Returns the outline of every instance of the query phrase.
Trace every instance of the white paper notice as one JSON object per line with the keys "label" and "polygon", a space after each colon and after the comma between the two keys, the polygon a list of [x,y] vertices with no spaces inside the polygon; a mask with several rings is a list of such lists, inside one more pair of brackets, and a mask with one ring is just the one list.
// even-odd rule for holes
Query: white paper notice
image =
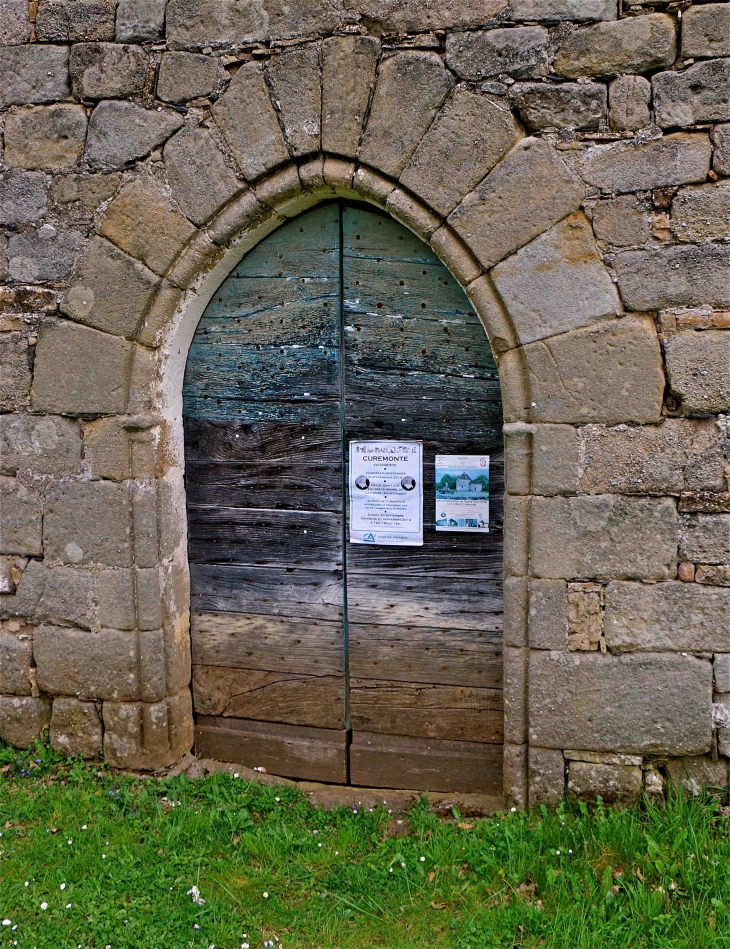
{"label": "white paper notice", "polygon": [[349,448],[350,543],[363,544],[409,546],[423,546],[423,534],[422,441],[350,441]]}
{"label": "white paper notice", "polygon": [[435,517],[436,531],[481,532],[489,532],[489,455],[465,456],[453,455],[437,456],[435,461],[436,508]]}

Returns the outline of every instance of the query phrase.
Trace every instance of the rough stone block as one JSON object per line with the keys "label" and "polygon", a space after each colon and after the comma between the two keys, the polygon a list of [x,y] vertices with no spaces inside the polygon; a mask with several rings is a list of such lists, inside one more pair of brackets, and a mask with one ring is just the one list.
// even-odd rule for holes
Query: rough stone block
{"label": "rough stone block", "polygon": [[0,693],[16,695],[31,695],[30,669],[32,656],[32,642],[30,634],[17,634],[0,631]]}
{"label": "rough stone block", "polygon": [[29,13],[29,5],[27,0],[0,0],[0,47],[5,46],[27,44],[31,35],[31,25]]}
{"label": "rough stone block", "polygon": [[528,343],[591,324],[616,315],[622,310],[616,289],[606,268],[597,253],[590,224],[582,213],[578,212],[565,219],[495,267],[493,273],[494,283],[511,317],[521,344]]}
{"label": "rough stone block", "polygon": [[692,796],[698,796],[705,790],[725,792],[728,786],[728,765],[726,760],[720,759],[713,761],[709,756],[691,756],[669,759],[666,764],[670,781],[676,786]]}
{"label": "rough stone block", "polygon": [[38,39],[43,42],[70,43],[89,41],[114,40],[115,0],[39,0],[36,18],[36,31]]}
{"label": "rough stone block", "polygon": [[527,737],[526,674],[527,676],[527,649],[506,646],[504,650],[503,657],[504,692],[504,736],[506,741],[517,744],[523,743]]}
{"label": "rough stone block", "polygon": [[37,416],[18,413],[0,415],[0,468],[6,472],[15,474],[19,470],[27,470],[36,475],[50,475],[59,476],[76,473],[80,467],[81,451],[81,434],[77,422],[56,416]]}
{"label": "rough stone block", "polygon": [[158,97],[165,101],[181,104],[190,100],[210,95],[217,90],[220,79],[219,64],[216,58],[199,54],[180,52],[163,53],[158,76],[157,89]]}
{"label": "rough stone block", "polygon": [[[384,173],[397,178],[403,171],[420,141],[431,125],[453,85],[454,80],[445,68],[440,57],[432,52],[408,50],[396,54],[381,63],[369,117],[360,148],[360,160]],[[393,118],[397,114],[398,122],[394,125]]]}
{"label": "rough stone block", "polygon": [[522,809],[527,806],[527,789],[528,785],[527,766],[528,748],[526,744],[516,745],[509,743],[505,743],[504,750],[504,793],[508,801],[514,806]]}
{"label": "rough stone block", "polygon": [[[504,354],[500,361],[500,375],[523,374],[519,357],[524,358],[531,396],[531,415],[534,422],[582,423],[587,422],[621,423],[629,421],[650,422],[659,420],[665,384],[658,341],[652,320],[637,317],[602,322],[594,326],[542,340]],[[512,402],[509,391],[503,390],[506,419],[519,418],[523,408]]]}
{"label": "rough stone block", "polygon": [[582,801],[594,801],[600,796],[605,803],[610,804],[619,802],[626,806],[638,800],[643,788],[642,771],[640,766],[625,766],[575,761],[570,761],[568,767],[568,793]]}
{"label": "rough stone block", "polygon": [[655,74],[652,79],[654,109],[657,123],[663,127],[680,127],[706,122],[727,121],[730,117],[730,58],[710,60],[690,67],[683,72],[671,71]]}
{"label": "rough stone block", "polygon": [[[679,544],[680,556],[683,560],[698,563],[707,563],[730,564],[730,514],[686,514],[681,516],[681,526]],[[730,629],[730,616],[723,632],[727,636]],[[718,650],[722,647],[716,646]]]}
{"label": "rough stone block", "polygon": [[509,4],[507,0],[461,0],[458,4],[445,0],[425,3],[421,0],[404,0],[395,4],[390,0],[359,0],[354,6],[368,20],[371,30],[385,33],[402,31],[416,33],[422,33],[431,30],[463,29],[482,26],[486,21],[505,11]]}
{"label": "rough stone block", "polygon": [[72,269],[76,255],[82,243],[82,236],[76,231],[45,225],[37,230],[13,235],[8,243],[9,272],[12,279],[25,283],[35,283],[41,281],[61,281],[67,278]]}
{"label": "rough stone block", "polygon": [[26,748],[48,727],[51,717],[51,701],[47,698],[25,696],[21,697],[13,696],[0,696],[0,739],[15,747]]}
{"label": "rough stone block", "polygon": [[699,565],[696,569],[695,580],[699,583],[714,585],[730,586],[730,565]]}
{"label": "rough stone block", "polygon": [[533,807],[543,804],[549,807],[555,807],[562,802],[565,794],[565,763],[562,752],[558,750],[530,746],[528,753],[529,791],[529,806]]}
{"label": "rough stone block", "polygon": [[247,180],[253,181],[287,161],[289,155],[276,114],[269,95],[262,68],[258,63],[252,62],[241,67],[231,82],[227,91],[215,104],[212,110],[215,121],[229,145],[238,164]]}
{"label": "rough stone block", "polygon": [[504,566],[505,574],[519,577],[527,575],[529,566],[529,499],[507,495],[504,500],[504,521],[509,529],[505,532],[504,549]]}
{"label": "rough stone block", "polygon": [[131,562],[131,545],[128,491],[125,485],[111,482],[97,481],[95,482],[58,483],[48,488],[44,512],[44,529],[45,553],[48,560],[72,564],[89,564],[94,563],[111,566],[129,566]]}
{"label": "rough stone block", "polygon": [[16,170],[10,170],[4,174],[0,173],[0,225],[13,225],[39,222],[45,215],[48,203],[48,192],[50,181],[45,175],[39,172],[28,172]]}
{"label": "rough stone block", "polygon": [[510,100],[518,110],[521,119],[530,132],[552,128],[596,129],[606,114],[607,92],[603,85],[596,83],[517,83],[510,87],[509,94]]}
{"label": "rough stone block", "polygon": [[139,633],[139,673],[140,689],[139,696],[143,702],[158,702],[165,698],[165,662],[163,633],[161,629],[143,631]]}
{"label": "rough stone block", "polygon": [[730,693],[730,653],[722,653],[715,654],[713,668],[716,693]]}
{"label": "rough stone block", "polygon": [[527,633],[528,587],[527,578],[507,576],[504,580],[504,621],[505,625],[504,634],[505,645],[516,647],[523,647],[528,644]]}
{"label": "rough stone block", "polygon": [[730,56],[730,6],[725,2],[691,6],[682,15],[682,57],[687,58],[717,57]]}
{"label": "rough stone block", "polygon": [[145,109],[130,101],[104,101],[97,106],[92,114],[88,129],[86,155],[93,170],[112,171],[122,169],[146,155],[164,142],[184,124],[180,115],[155,109]]}
{"label": "rough stone block", "polygon": [[619,193],[669,187],[706,180],[711,156],[710,139],[705,135],[686,133],[676,133],[645,144],[635,144],[627,142],[595,146],[587,151],[579,163],[580,173],[588,183],[604,191]]}
{"label": "rough stone block", "polygon": [[[135,572],[136,605],[137,609],[137,625],[140,630],[146,631],[151,630],[160,631],[163,622],[162,611],[162,597],[159,572],[158,568],[137,568]],[[160,640],[159,647],[162,656],[162,640]],[[161,677],[164,683],[164,672]]]}
{"label": "rough stone block", "polygon": [[137,179],[124,187],[109,206],[100,222],[99,233],[106,237],[120,248],[139,260],[157,274],[164,274],[187,243],[196,232],[195,227],[173,207],[167,195],[149,179]]}
{"label": "rough stone block", "polygon": [[327,152],[352,157],[356,154],[373,83],[381,44],[376,38],[367,36],[335,36],[324,41],[322,45],[322,149]]}
{"label": "rough stone block", "polygon": [[134,574],[131,568],[101,570],[95,578],[94,591],[96,614],[94,628],[104,627],[120,630],[130,630],[136,628],[136,604]]}
{"label": "rough stone block", "polygon": [[717,174],[725,176],[730,176],[730,124],[716,125],[712,131],[711,138],[714,147],[713,158],[713,169]]}
{"label": "rough stone block", "polygon": [[57,323],[46,323],[40,328],[31,398],[32,406],[37,411],[62,414],[112,414],[124,412],[128,377],[131,363],[132,345],[127,341],[89,328],[64,321]]}
{"label": "rough stone block", "polygon": [[573,494],[579,492],[579,446],[576,429],[568,425],[532,425],[532,452],[531,493],[537,495]]}
{"label": "rough stone block", "polygon": [[109,43],[78,43],[73,46],[70,57],[69,69],[74,91],[81,98],[94,99],[125,98],[141,91],[144,87],[149,66],[148,54],[138,46]]}
{"label": "rough stone block", "polygon": [[79,160],[84,147],[87,122],[85,109],[81,106],[63,103],[54,105],[25,108],[7,116],[5,128],[5,161],[8,166],[36,170],[56,170],[73,166]]}
{"label": "rough stone block", "polygon": [[604,650],[602,622],[603,590],[601,584],[589,583],[569,583],[568,588],[568,649],[572,651],[595,651],[600,647]]}
{"label": "rough stone block", "polygon": [[42,520],[40,499],[16,478],[0,477],[0,553],[36,556],[42,554],[41,524]]}
{"label": "rough stone block", "polygon": [[31,381],[31,376],[28,347],[25,338],[19,333],[9,333],[0,335],[0,411],[12,411],[27,404]]}
{"label": "rough stone block", "polygon": [[678,526],[675,502],[669,499],[630,498],[612,495],[595,495],[586,497],[532,498],[531,569],[539,577],[553,578],[609,580],[615,578],[645,580],[665,580],[675,574]]}
{"label": "rough stone block", "polygon": [[[460,86],[443,108],[422,140],[399,181],[421,198],[438,213],[445,216],[469,193],[520,138],[520,131],[509,110],[485,97]],[[447,178],[442,172],[446,166],[451,170]]]}
{"label": "rough stone block", "polygon": [[34,621],[63,625],[74,625],[89,628],[93,623],[93,596],[94,578],[89,571],[72,567],[61,566],[51,567],[41,561],[31,561],[21,576],[11,610],[15,615],[28,617]]}
{"label": "rough stone block", "polygon": [[322,105],[322,88],[320,50],[318,45],[308,44],[284,52],[271,60],[268,66],[268,75],[271,83],[273,96],[279,111],[290,153],[296,158],[316,152],[320,149],[320,125]]}
{"label": "rough stone block", "polygon": [[584,197],[584,189],[549,143],[529,137],[519,143],[462,202],[449,216],[449,224],[466,242],[484,267],[490,267],[578,209]]}
{"label": "rough stone block", "polygon": [[268,39],[270,34],[267,15],[261,3],[242,3],[237,0],[171,0],[167,6],[166,25],[167,41],[171,49],[197,48],[208,46],[239,45]]}
{"label": "rough stone block", "polygon": [[564,580],[541,579],[529,580],[529,644],[531,649],[543,649],[566,650],[568,646],[568,600],[567,585]]}
{"label": "rough stone block", "polygon": [[[698,332],[694,331],[682,332],[663,341],[670,390],[680,399],[685,412],[722,412],[730,409],[730,333],[723,330]],[[724,277],[730,294],[730,282],[727,278],[727,268]],[[730,267],[730,258],[725,257],[724,262],[726,268]]]}
{"label": "rough stone block", "polygon": [[694,583],[672,582],[649,585],[639,583],[613,582],[608,584],[605,593],[605,640],[611,652],[650,651],[680,651],[709,652],[727,647],[730,624],[730,589],[709,587]]}
{"label": "rough stone block", "polygon": [[69,52],[67,47],[33,44],[29,45],[0,47],[0,107],[5,108],[11,105],[22,105],[55,102],[66,98],[69,92],[68,66]]}
{"label": "rough stone block", "polygon": [[695,186],[680,189],[672,202],[671,213],[671,224],[673,235],[681,241],[691,242],[718,239],[730,239],[730,180],[713,184]]}
{"label": "rough stone block", "polygon": [[652,239],[652,214],[642,207],[634,195],[628,194],[611,199],[599,201],[593,208],[592,215],[593,228],[597,238],[605,243],[625,247],[645,244]]}
{"label": "rough stone block", "polygon": [[90,222],[99,206],[113,196],[121,181],[121,174],[67,174],[54,177],[49,193],[50,204],[58,215],[71,222]]}
{"label": "rough stone block", "polygon": [[580,490],[588,493],[663,494],[678,494],[688,491],[721,491],[723,486],[723,436],[714,420],[690,420],[666,418],[658,425],[636,427],[621,425],[614,428],[590,425],[580,429],[581,459]]}
{"label": "rough stone block", "polygon": [[511,18],[518,21],[533,21],[554,23],[567,21],[582,22],[613,20],[617,18],[617,0],[511,0],[510,6]]}
{"label": "rough stone block", "polygon": [[529,690],[530,702],[530,741],[543,748],[580,748],[598,751],[638,754],[702,754],[709,750],[712,737],[711,666],[708,661],[689,656],[658,654],[636,654],[617,657],[594,652],[572,653],[537,651],[530,654]]}
{"label": "rough stone block", "polygon": [[116,40],[123,43],[153,41],[163,38],[164,33],[165,11],[167,0],[118,0],[116,12]]}
{"label": "rough stone block", "polygon": [[191,735],[192,710],[186,716],[184,693],[153,704],[105,702],[103,708],[104,734],[104,756],[112,766],[128,768],[161,768],[169,765],[189,748],[191,743],[184,747],[184,740]]}
{"label": "rough stone block", "polygon": [[217,147],[206,129],[184,129],[168,143],[164,151],[165,163],[173,195],[186,216],[196,224],[202,224],[235,194],[244,188],[244,184],[227,164],[222,153]]}
{"label": "rough stone block", "polygon": [[475,82],[504,74],[517,79],[538,78],[548,75],[548,32],[543,27],[527,27],[498,29],[481,32],[459,32],[448,34],[446,42],[446,64],[462,79]]}
{"label": "rough stone block", "polygon": [[552,68],[558,75],[574,78],[586,76],[600,76],[622,73],[642,72],[672,65],[677,55],[677,31],[675,18],[664,14],[657,13],[606,22],[580,28],[570,33],[557,46]]}
{"label": "rough stone block", "polygon": [[[616,255],[615,264],[620,293],[627,309],[639,311],[661,310],[671,307],[692,306],[707,304],[721,308],[730,307],[730,281],[727,276],[730,266],[730,248],[724,245],[709,244],[702,246],[667,246],[649,250],[629,251]],[[716,348],[717,343],[675,343],[679,349],[689,346]]]}
{"label": "rough stone block", "polygon": [[97,632],[53,626],[39,626],[34,632],[34,653],[37,669],[37,680],[40,689],[54,695],[69,695],[84,699],[107,699],[111,701],[135,701],[139,692],[138,649],[136,633],[106,629]]}
{"label": "rough stone block", "polygon": [[133,338],[159,283],[159,278],[139,261],[129,256],[101,237],[95,237],[90,244],[61,303],[61,311],[73,319],[112,334]]}
{"label": "rough stone block", "polygon": [[651,118],[650,108],[651,96],[651,83],[642,76],[626,75],[613,80],[609,87],[609,116],[611,129],[623,131],[641,129],[649,125]]}
{"label": "rough stone block", "polygon": [[50,727],[50,739],[52,747],[70,757],[95,758],[101,754],[103,737],[100,711],[96,704],[89,702],[84,702],[77,699],[59,696],[54,699]]}

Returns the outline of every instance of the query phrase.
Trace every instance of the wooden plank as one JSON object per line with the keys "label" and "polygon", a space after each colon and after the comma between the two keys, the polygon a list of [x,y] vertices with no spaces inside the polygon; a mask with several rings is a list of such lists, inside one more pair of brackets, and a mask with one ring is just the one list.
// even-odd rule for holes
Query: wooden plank
{"label": "wooden plank", "polygon": [[368,208],[345,206],[342,211],[343,241],[343,256],[345,265],[349,265],[352,258],[361,259],[413,261],[445,269],[436,255],[422,240],[392,219],[389,215],[380,213]]}
{"label": "wooden plank", "polygon": [[347,782],[347,733],[343,730],[325,729],[236,719],[198,716],[195,729],[196,752],[199,756],[244,764],[249,768],[264,767],[268,773],[298,779],[319,781],[343,784]]}
{"label": "wooden plank", "polygon": [[350,715],[353,733],[359,730],[424,738],[437,738],[492,743],[502,742],[504,734],[501,690],[425,683],[414,683],[386,680],[359,679],[350,677]]}
{"label": "wooden plank", "polygon": [[194,665],[222,667],[276,672],[289,675],[297,673],[324,677],[342,675],[344,671],[344,646],[341,622],[337,623],[279,616],[233,613],[210,613],[194,611],[191,616],[192,660]]}
{"label": "wooden plank", "polygon": [[286,673],[224,668],[217,666],[193,666],[193,694],[195,712],[206,715],[255,719],[260,721],[275,722],[329,728],[343,728],[344,721],[345,680],[343,676],[320,677]]}
{"label": "wooden plank", "polygon": [[188,463],[186,467],[186,491],[190,507],[245,508],[278,509],[342,513],[342,474],[340,465],[324,465],[303,459],[295,464],[253,464],[244,462]]}
{"label": "wooden plank", "polygon": [[[501,405],[497,370],[485,372],[478,378],[470,374],[451,375],[442,371],[425,371],[348,365],[346,369],[346,398],[353,403],[362,399],[383,399],[392,401],[394,405],[411,402],[417,404],[434,401],[438,404],[444,401],[468,406],[474,403],[490,403],[493,407],[489,418],[496,418],[496,408]],[[480,404],[474,411],[483,416],[487,410]],[[434,415],[433,406],[425,405],[424,410]]]}
{"label": "wooden plank", "polygon": [[470,578],[437,578],[426,576],[411,576],[407,570],[398,573],[373,576],[348,574],[348,616],[351,623],[404,626],[414,625],[427,627],[446,626],[456,629],[488,630],[495,627],[502,610],[502,588],[500,582],[484,580],[477,582]]}
{"label": "wooden plank", "polygon": [[474,580],[501,580],[502,575],[503,547],[501,533],[477,534],[434,532],[432,516],[424,532],[424,546],[419,548],[381,547],[353,544],[347,544],[346,559],[348,576],[359,574],[379,574],[395,572],[408,572],[410,576],[457,577],[470,577]]}
{"label": "wooden plank", "polygon": [[338,403],[321,403],[296,406],[297,421],[291,423],[279,420],[267,421],[218,420],[199,418],[184,418],[186,462],[212,462],[289,463],[296,459],[321,465],[341,465],[342,459],[339,407]]}
{"label": "wooden plank", "polygon": [[191,563],[227,563],[270,566],[296,567],[305,565],[311,569],[334,570],[342,567],[342,519],[340,515],[329,512],[254,510],[231,508],[190,507],[188,511],[189,557]]}
{"label": "wooden plank", "polygon": [[423,740],[358,732],[353,735],[350,751],[350,776],[352,784],[362,786],[465,793],[478,792],[497,795],[502,793],[503,754],[501,745],[480,744],[451,741]]}
{"label": "wooden plank", "polygon": [[349,623],[349,671],[354,679],[384,679],[393,681],[447,684],[501,690],[503,682],[502,628],[485,631],[438,628],[377,626]]}
{"label": "wooden plank", "polygon": [[295,615],[303,620],[318,620],[341,621],[343,613],[343,584],[342,573],[338,571],[320,571],[297,568],[282,569],[220,564],[190,564],[192,610],[211,612],[227,612],[289,617],[295,610]]}

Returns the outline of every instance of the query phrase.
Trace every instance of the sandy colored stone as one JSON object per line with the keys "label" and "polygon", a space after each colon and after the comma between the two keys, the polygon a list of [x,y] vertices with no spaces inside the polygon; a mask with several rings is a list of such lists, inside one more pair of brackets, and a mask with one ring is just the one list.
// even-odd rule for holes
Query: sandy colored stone
{"label": "sandy colored stone", "polygon": [[36,17],[36,28],[37,38],[42,42],[71,43],[89,41],[114,40],[115,0],[39,0]]}
{"label": "sandy colored stone", "polygon": [[57,170],[73,166],[80,158],[84,147],[87,122],[85,109],[81,106],[64,103],[23,109],[8,115],[5,126],[5,161],[8,166],[36,170]]}
{"label": "sandy colored stone", "polygon": [[71,271],[77,254],[82,244],[82,236],[77,231],[45,225],[35,231],[13,235],[8,243],[9,274],[15,280],[27,283],[65,280]]}
{"label": "sandy colored stone", "polygon": [[62,696],[54,698],[51,720],[50,733],[51,746],[69,757],[95,758],[102,753],[102,727],[100,711],[96,704]]}
{"label": "sandy colored stone", "polygon": [[474,82],[504,74],[517,79],[537,78],[548,75],[548,31],[541,27],[528,26],[509,29],[497,29],[480,32],[458,32],[449,34],[446,41],[446,63],[461,79]]}
{"label": "sandy colored stone", "polygon": [[651,584],[610,582],[605,590],[605,640],[611,652],[650,651],[675,651],[710,652],[727,647],[730,626],[730,589],[705,586],[695,583],[674,582]]}
{"label": "sandy colored stone", "polygon": [[518,110],[521,119],[529,131],[533,132],[551,128],[597,129],[606,112],[607,95],[605,86],[598,83],[517,83],[510,87],[509,94],[510,100]]}
{"label": "sandy colored stone", "polygon": [[528,615],[529,643],[531,649],[549,649],[566,650],[568,645],[568,597],[566,581],[551,579],[530,579],[529,584],[529,611]]}
{"label": "sandy colored stone", "polygon": [[681,127],[698,123],[730,120],[730,58],[711,60],[694,65],[681,72],[673,71],[657,73],[652,78],[653,100],[657,124],[663,127]]}
{"label": "sandy colored stone", "polygon": [[100,205],[113,196],[121,182],[122,174],[114,173],[112,174],[69,174],[54,177],[48,195],[55,213],[71,221],[90,221]]}
{"label": "sandy colored stone", "polygon": [[619,802],[624,805],[628,805],[637,800],[641,794],[643,786],[641,767],[603,764],[578,761],[570,761],[568,767],[568,793],[579,800],[594,801],[600,796],[605,804],[611,804]]}
{"label": "sandy colored stone", "polygon": [[590,224],[581,212],[577,212],[559,223],[495,267],[493,273],[494,283],[511,317],[521,344],[528,343],[591,324],[616,315],[622,310],[616,289],[604,264],[598,256]]}
{"label": "sandy colored stone", "polygon": [[91,116],[87,138],[86,155],[93,170],[112,171],[121,169],[146,155],[164,142],[184,124],[179,114],[153,109],[145,109],[130,101],[104,101],[97,106]]}
{"label": "sandy colored stone", "polygon": [[138,696],[139,684],[136,633],[104,629],[97,632],[53,626],[39,626],[34,632],[34,655],[37,667],[37,679],[40,690],[56,695],[75,696],[79,698],[118,701],[135,700]]}
{"label": "sandy colored stone", "polygon": [[170,102],[180,104],[195,98],[205,97],[216,91],[219,81],[219,61],[214,57],[182,52],[170,52],[162,55],[157,82],[157,93],[160,99]]}
{"label": "sandy colored stone", "polygon": [[617,15],[617,0],[511,0],[510,7],[511,19],[521,21],[536,21],[554,23],[569,21],[577,22],[611,20],[615,19]]}
{"label": "sandy colored stone", "polygon": [[529,799],[530,808],[542,804],[551,807],[555,807],[562,802],[565,794],[565,762],[561,751],[530,745],[528,753]]}
{"label": "sandy colored stone", "polygon": [[688,331],[666,339],[663,343],[666,361],[669,386],[681,401],[683,409],[687,412],[721,412],[730,410],[730,332],[720,330],[700,332]]}
{"label": "sandy colored stone", "polygon": [[533,498],[531,504],[531,571],[539,577],[552,578],[608,580],[615,578],[643,580],[667,580],[675,574],[678,530],[678,520],[674,501],[670,499],[634,498],[612,495],[594,495],[578,497]]}
{"label": "sandy colored stone", "polygon": [[149,66],[149,58],[145,51],[138,46],[109,43],[78,43],[72,47],[69,66],[70,75],[75,93],[82,98],[93,99],[125,98],[141,91],[144,87]]}
{"label": "sandy colored stone", "polygon": [[634,195],[628,194],[611,199],[598,201],[592,209],[592,222],[595,235],[600,240],[610,244],[624,247],[646,244],[652,237],[652,214],[641,206]]}
{"label": "sandy colored stone", "polygon": [[173,196],[185,215],[196,224],[202,224],[237,192],[244,188],[244,184],[227,164],[223,155],[214,142],[208,131],[202,128],[185,129],[176,135],[165,147],[164,157]]}
{"label": "sandy colored stone", "polygon": [[[409,50],[398,53],[381,62],[368,120],[359,153],[361,161],[388,175],[398,177],[403,171],[423,136],[427,132],[453,85],[454,79],[446,70],[440,57],[432,52]],[[393,118],[397,114],[398,122],[394,125]]]}
{"label": "sandy colored stone", "polygon": [[730,181],[721,181],[716,183],[682,188],[672,201],[671,216],[672,233],[679,241],[696,242],[707,240],[730,239]]}
{"label": "sandy colored stone", "polygon": [[322,103],[320,45],[308,44],[284,52],[270,61],[268,67],[268,75],[271,82],[274,100],[277,104],[290,152],[296,158],[319,151]]}
{"label": "sandy colored stone", "polygon": [[49,726],[51,715],[51,702],[47,697],[13,696],[0,696],[0,739],[17,748],[28,748],[36,738],[40,737],[44,729]]}
{"label": "sandy colored stone", "polygon": [[540,424],[531,426],[531,468],[530,489],[529,493],[539,495],[571,494],[579,492],[579,446],[576,428],[569,425]]}
{"label": "sandy colored stone", "polygon": [[32,44],[30,45],[0,47],[0,107],[55,102],[65,98],[69,92],[68,68],[69,52],[67,47]]}
{"label": "sandy colored stone", "polygon": [[651,119],[650,107],[651,97],[651,83],[642,76],[626,75],[613,80],[609,87],[609,115],[611,128],[617,130],[637,130],[643,128],[649,124]]}
{"label": "sandy colored stone", "polygon": [[[692,562],[730,564],[730,514],[699,514],[686,514],[682,516],[679,546],[680,558]],[[730,631],[730,616],[724,632]],[[722,646],[714,647],[720,651]]]}
{"label": "sandy colored stone", "polygon": [[636,144],[628,142],[594,146],[587,151],[578,163],[580,173],[588,183],[604,191],[615,192],[624,192],[662,188],[696,182],[704,182],[707,176],[711,154],[709,138],[703,134],[676,133],[645,144]]}
{"label": "sandy colored stone", "polygon": [[[628,251],[617,255],[614,262],[621,296],[627,309],[646,312],[680,306],[709,305],[724,309],[730,308],[730,281],[727,276],[730,269],[730,248],[725,245],[708,244],[701,246],[669,246],[647,250]],[[704,344],[716,349],[719,357],[723,346],[707,342],[695,344],[702,349]],[[685,343],[677,343],[678,350],[684,348]]]}
{"label": "sandy colored stone", "polygon": [[13,332],[0,335],[0,411],[12,411],[27,404],[31,381],[31,372],[27,342],[20,333]]}
{"label": "sandy colored stone", "polygon": [[567,653],[536,650],[531,652],[529,684],[530,702],[530,741],[540,747],[575,748],[622,753],[701,754],[709,750],[712,732],[711,703],[711,663],[689,656],[661,654],[637,654],[617,657],[593,652]]}
{"label": "sandy colored stone", "polygon": [[449,216],[449,224],[466,242],[484,267],[490,267],[522,246],[577,209],[584,197],[584,189],[549,143],[529,137],[520,142],[461,203]]}
{"label": "sandy colored stone", "polygon": [[11,170],[0,174],[0,225],[13,225],[39,222],[45,215],[48,203],[48,192],[50,181],[42,172]]}
{"label": "sandy colored stone", "polygon": [[356,154],[372,87],[375,81],[376,66],[381,45],[376,38],[367,36],[335,36],[325,40],[322,45],[322,146],[325,151],[351,157]]}
{"label": "sandy colored stone", "polygon": [[111,566],[128,566],[131,562],[131,545],[128,491],[124,485],[110,482],[58,482],[47,490],[44,511],[44,544],[46,557],[52,562],[82,565],[94,563]]}
{"label": "sandy colored stone", "polygon": [[704,5],[694,5],[684,12],[682,18],[682,57],[687,58],[716,57],[730,56],[730,6],[726,3],[711,3]]}
{"label": "sandy colored stone", "polygon": [[268,91],[261,66],[254,62],[242,66],[236,74],[224,96],[213,106],[213,116],[245,177],[252,181],[286,161],[289,155]]}
{"label": "sandy colored stone", "polygon": [[154,41],[162,38],[164,34],[165,10],[167,4],[166,0],[118,0],[116,12],[116,40],[123,43],[145,41]]}
{"label": "sandy colored stone", "polygon": [[[470,192],[519,139],[520,131],[509,111],[485,97],[460,86],[441,111],[419,145],[400,179],[401,183],[423,199],[430,207],[445,216]],[[446,167],[450,168],[449,176],[445,177],[442,170]]]}
{"label": "sandy colored stone", "polygon": [[713,169],[718,175],[730,176],[730,124],[722,124],[714,127],[711,133],[711,139],[714,147],[713,154]]}
{"label": "sandy colored stone", "polygon": [[0,693],[27,696],[31,695],[30,669],[32,656],[32,642],[30,632],[12,633],[0,631]]}
{"label": "sandy colored stone", "polygon": [[574,78],[586,76],[600,76],[622,73],[642,72],[670,66],[677,56],[677,31],[675,18],[661,13],[654,13],[641,16],[599,23],[574,30],[558,45],[552,67],[558,75]]}

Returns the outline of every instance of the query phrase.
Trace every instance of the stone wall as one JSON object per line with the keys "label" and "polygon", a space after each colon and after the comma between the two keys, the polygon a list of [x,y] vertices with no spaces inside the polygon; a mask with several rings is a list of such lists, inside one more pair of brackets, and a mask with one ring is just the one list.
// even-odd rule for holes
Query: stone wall
{"label": "stone wall", "polygon": [[217,286],[244,252],[288,217],[326,198],[342,194],[379,204],[427,241],[468,291],[498,355],[504,398],[508,464],[505,577],[506,792],[519,804],[558,801],[566,788],[580,798],[661,793],[665,777],[727,787],[730,752],[730,506],[727,414],[730,409],[730,4],[624,0],[133,0],[0,0],[0,684],[0,737],[22,748],[47,725],[55,746],[126,767],[161,767],[191,746],[187,574],[180,413],[182,370],[196,322]]}

